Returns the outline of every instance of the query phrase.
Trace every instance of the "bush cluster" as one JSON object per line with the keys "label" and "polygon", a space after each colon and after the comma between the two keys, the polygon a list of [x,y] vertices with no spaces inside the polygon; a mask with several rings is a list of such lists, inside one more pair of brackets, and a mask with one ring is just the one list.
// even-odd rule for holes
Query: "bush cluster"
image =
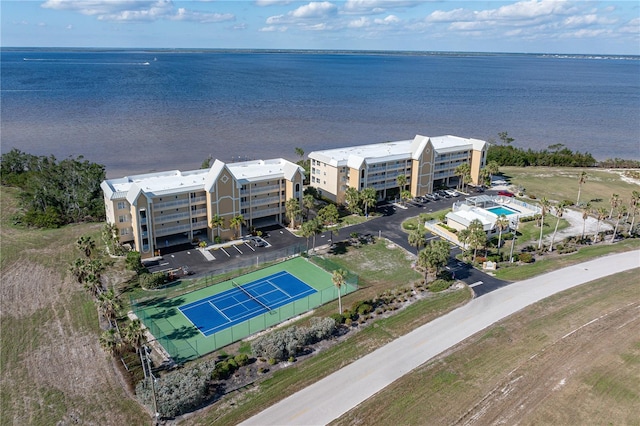
{"label": "bush cluster", "polygon": [[429,290],[433,292],[438,292],[443,291],[449,288],[451,284],[451,281],[449,281],[442,279],[436,279],[436,280],[432,282],[429,286]]}
{"label": "bush cluster", "polygon": [[534,262],[534,258],[532,254],[528,252],[523,252],[525,253],[520,253],[518,257],[519,261],[525,263],[532,263]]}
{"label": "bush cluster", "polygon": [[283,330],[277,331],[255,339],[252,344],[252,351],[256,356],[279,361],[285,360],[292,356],[295,357],[306,346],[325,339],[334,333],[336,325],[336,321],[331,318],[312,318],[310,327],[300,327],[294,326]]}
{"label": "bush cluster", "polygon": [[[162,417],[173,417],[193,410],[200,406],[211,396],[209,392],[209,379],[214,368],[215,361],[207,361],[197,364],[190,368],[185,368],[165,375],[155,380],[155,391],[158,411]],[[149,408],[153,408],[153,397],[150,379],[146,379],[138,384],[136,388],[136,394],[139,400]]]}
{"label": "bush cluster", "polygon": [[142,288],[147,289],[154,289],[158,288],[162,286],[166,283],[166,279],[165,275],[161,272],[157,272],[152,274],[148,273],[143,273],[139,275],[139,281]]}
{"label": "bush cluster", "polygon": [[239,354],[234,357],[226,359],[217,363],[211,375],[212,380],[224,380],[228,379],[231,375],[241,367],[246,365],[249,363],[249,359],[248,355],[244,354]]}

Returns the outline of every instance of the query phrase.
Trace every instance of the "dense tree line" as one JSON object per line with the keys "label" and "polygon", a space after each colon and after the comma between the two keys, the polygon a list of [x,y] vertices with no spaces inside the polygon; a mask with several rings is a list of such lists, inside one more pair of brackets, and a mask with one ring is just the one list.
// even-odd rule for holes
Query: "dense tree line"
{"label": "dense tree line", "polygon": [[19,196],[24,213],[15,220],[28,226],[45,227],[57,227],[67,224],[90,220],[104,220],[104,206],[100,186],[106,175],[104,166],[84,160],[82,156],[58,161],[52,156],[36,156],[14,149],[1,156],[0,171],[0,180],[3,185],[18,187],[21,191]]}
{"label": "dense tree line", "polygon": [[558,147],[554,149],[545,149],[538,151],[530,149],[526,150],[509,145],[490,145],[487,155],[487,162],[493,161],[497,162],[499,166],[515,166],[519,167],[534,166],[554,166],[577,167],[593,167],[598,163],[590,153],[586,152],[585,153],[575,152],[565,147]]}

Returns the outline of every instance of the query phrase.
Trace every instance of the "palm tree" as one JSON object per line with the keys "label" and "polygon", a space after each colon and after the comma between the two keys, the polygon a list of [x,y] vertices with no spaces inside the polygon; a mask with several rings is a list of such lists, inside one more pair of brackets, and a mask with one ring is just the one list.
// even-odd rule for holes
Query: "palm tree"
{"label": "palm tree", "polygon": [[458,189],[464,191],[466,181],[471,178],[471,169],[469,163],[463,163],[456,167],[454,171],[455,175],[459,176]]}
{"label": "palm tree", "polygon": [[627,207],[623,204],[618,210],[617,219],[616,224],[614,228],[613,234],[610,241],[612,243],[614,242],[617,232],[620,221],[624,216],[627,212]]}
{"label": "palm tree", "polygon": [[401,191],[405,189],[407,182],[407,176],[403,174],[397,176],[396,181]]}
{"label": "palm tree", "polygon": [[506,215],[502,214],[496,219],[495,225],[497,229],[498,227],[499,232],[498,249],[498,256],[500,252],[501,242],[501,236],[503,231],[509,227],[509,223],[510,223]]}
{"label": "palm tree", "polygon": [[499,173],[499,164],[494,160],[487,162],[486,169],[488,170],[489,174],[489,182],[491,183],[493,175],[495,175]]}
{"label": "palm tree", "polygon": [[112,289],[109,290],[98,295],[98,307],[111,326],[115,324],[117,325],[116,319],[119,311],[122,307],[122,305]]}
{"label": "palm tree", "polygon": [[104,350],[108,352],[109,354],[114,355],[118,354],[122,348],[122,339],[119,333],[116,329],[111,328],[103,332],[100,338],[100,343]]}
{"label": "palm tree", "polygon": [[412,195],[410,191],[406,190],[402,190],[400,195],[403,205],[405,204],[407,200],[411,199]]}
{"label": "palm tree", "polygon": [[343,269],[338,269],[333,271],[332,277],[332,281],[338,291],[339,307],[339,314],[342,315],[341,294],[341,287],[345,284],[346,280],[347,272]]}
{"label": "palm tree", "polygon": [[295,147],[294,149],[297,156],[298,155],[302,160],[304,156],[304,151],[303,149],[299,147]]}
{"label": "palm tree", "polygon": [[426,242],[426,238],[424,232],[420,231],[422,230],[417,229],[409,233],[408,238],[408,243],[412,246],[416,247],[417,251],[417,255],[418,253],[419,255],[420,247],[425,246]]}
{"label": "palm tree", "polygon": [[230,220],[230,225],[234,230],[234,239],[236,239],[241,232],[242,225],[245,223],[244,218],[242,215],[237,215]]}
{"label": "palm tree", "polygon": [[585,229],[586,225],[586,220],[589,216],[591,205],[590,203],[586,203],[585,205],[581,207],[583,222],[583,228],[582,233],[581,240],[584,240]]}
{"label": "palm tree", "polygon": [[608,220],[612,218],[614,209],[617,208],[620,202],[620,198],[618,194],[613,193],[611,198],[610,201],[611,209],[608,216]]}
{"label": "palm tree", "polygon": [[600,228],[600,222],[604,220],[607,215],[607,210],[603,207],[599,207],[596,211],[597,224],[596,231],[594,238],[594,242],[595,244],[598,240]]}
{"label": "palm tree", "polygon": [[486,235],[482,223],[478,219],[474,219],[467,228],[462,230],[458,232],[458,239],[462,244],[470,249],[473,248],[473,260],[474,262],[477,254],[477,249],[486,247]]}
{"label": "palm tree", "polygon": [[631,196],[630,203],[631,213],[632,219],[629,233],[631,236],[634,232],[635,217],[637,212],[638,205],[640,204],[640,191],[633,191]]}
{"label": "palm tree", "polygon": [[579,187],[578,194],[577,198],[576,205],[579,206],[579,202],[580,198],[582,185],[586,182],[588,176],[586,172],[585,171],[581,171],[579,175]]}
{"label": "palm tree", "polygon": [[557,219],[553,235],[552,236],[551,242],[549,250],[551,253],[553,250],[553,245],[560,221],[566,209],[566,204],[563,202],[559,202],[555,207],[555,212]]}
{"label": "palm tree", "polygon": [[448,242],[443,240],[432,240],[424,249],[419,252],[417,264],[425,270],[425,283],[429,283],[429,272],[433,273],[437,276],[440,268],[447,264],[450,254],[450,246]]}
{"label": "palm tree", "polygon": [[302,226],[302,235],[307,238],[307,252],[308,250],[308,238],[313,236],[313,247],[315,252],[316,235],[317,235],[324,231],[325,228],[323,222],[318,218],[313,218],[315,219],[305,222]]}
{"label": "palm tree", "polygon": [[74,262],[70,267],[69,270],[76,278],[78,283],[83,283],[85,280],[88,273],[87,269],[88,265],[85,259],[81,258],[77,258]]}
{"label": "palm tree", "polygon": [[290,222],[291,228],[295,228],[295,222],[302,212],[299,200],[295,198],[290,198],[285,205],[285,213]]}
{"label": "palm tree", "polygon": [[314,208],[315,204],[315,199],[312,194],[307,194],[303,196],[303,206],[307,209],[306,216],[309,219],[310,209]]}
{"label": "palm tree", "polygon": [[76,242],[76,246],[80,251],[84,253],[87,258],[91,257],[92,253],[96,246],[95,242],[91,236],[80,236]]}
{"label": "palm tree", "polygon": [[139,349],[145,344],[146,340],[145,332],[139,319],[135,319],[128,323],[124,330],[124,340],[134,348],[138,353]]}
{"label": "palm tree", "polygon": [[360,194],[356,188],[352,187],[348,187],[345,192],[345,203],[347,208],[351,213],[356,214],[361,214],[360,205]]}
{"label": "palm tree", "polygon": [[547,212],[550,206],[550,202],[545,198],[547,197],[543,197],[540,201],[541,212],[540,213],[541,217],[540,232],[539,240],[538,249],[542,249],[542,240],[544,225],[544,219]]}
{"label": "palm tree", "polygon": [[225,225],[224,224],[225,221],[223,217],[218,214],[216,214],[212,216],[210,223],[213,228],[216,228],[216,232],[217,236],[220,236],[220,228]]}
{"label": "palm tree", "polygon": [[376,204],[377,198],[377,192],[375,188],[371,187],[367,187],[360,192],[360,200],[363,204],[365,209],[365,216],[368,217],[369,206]]}
{"label": "palm tree", "polygon": [[518,218],[516,221],[515,231],[514,229],[513,238],[511,244],[510,253],[509,258],[510,262],[513,262],[513,253],[517,237],[518,227],[520,222]]}

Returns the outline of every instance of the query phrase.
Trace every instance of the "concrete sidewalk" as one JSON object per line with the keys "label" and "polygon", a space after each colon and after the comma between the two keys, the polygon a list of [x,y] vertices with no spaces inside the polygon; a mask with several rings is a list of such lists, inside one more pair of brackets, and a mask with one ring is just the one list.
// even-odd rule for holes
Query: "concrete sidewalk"
{"label": "concrete sidewalk", "polygon": [[564,290],[623,271],[640,267],[640,250],[604,257],[555,271],[499,289],[472,301],[466,305],[417,329],[341,369],[312,385],[288,397],[241,424],[247,425],[324,425],[339,417],[404,375],[446,350],[496,322],[536,302]]}

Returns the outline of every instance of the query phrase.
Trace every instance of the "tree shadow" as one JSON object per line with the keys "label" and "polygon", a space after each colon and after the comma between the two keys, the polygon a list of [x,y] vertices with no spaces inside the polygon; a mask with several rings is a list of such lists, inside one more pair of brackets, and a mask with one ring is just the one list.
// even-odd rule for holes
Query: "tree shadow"
{"label": "tree shadow", "polygon": [[199,333],[199,332],[195,327],[191,326],[186,326],[184,325],[179,328],[175,330],[167,336],[170,339],[178,339],[182,340],[187,339],[193,337]]}

